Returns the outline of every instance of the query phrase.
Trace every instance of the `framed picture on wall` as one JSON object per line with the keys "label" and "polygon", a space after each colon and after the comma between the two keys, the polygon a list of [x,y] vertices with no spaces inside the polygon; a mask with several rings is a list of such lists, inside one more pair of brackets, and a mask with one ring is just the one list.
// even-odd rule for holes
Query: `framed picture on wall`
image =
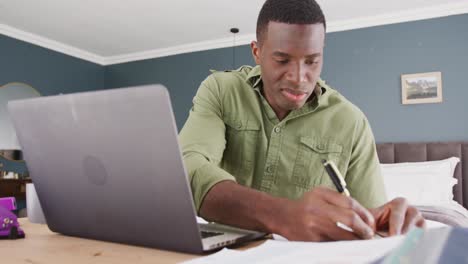
{"label": "framed picture on wall", "polygon": [[433,103],[438,103],[442,102],[442,87],[441,72],[426,72],[428,73],[407,74],[401,75],[402,89],[402,104],[410,104]]}

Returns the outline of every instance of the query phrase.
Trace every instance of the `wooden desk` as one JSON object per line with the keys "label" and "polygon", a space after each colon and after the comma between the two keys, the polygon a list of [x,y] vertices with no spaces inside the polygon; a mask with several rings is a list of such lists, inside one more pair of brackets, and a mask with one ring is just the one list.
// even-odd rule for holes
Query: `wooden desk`
{"label": "wooden desk", "polygon": [[[46,263],[50,264],[57,263],[61,264],[66,263],[110,263],[114,264],[123,263],[127,264],[148,263],[176,263],[200,257],[200,255],[193,255],[149,248],[139,247],[107,242],[64,236],[50,231],[46,225],[35,224],[31,223],[25,218],[20,218],[20,224],[26,234],[26,239],[10,240],[0,240],[0,255],[1,263],[26,263],[33,264]],[[254,241],[240,248],[240,250],[256,246],[263,241]]]}

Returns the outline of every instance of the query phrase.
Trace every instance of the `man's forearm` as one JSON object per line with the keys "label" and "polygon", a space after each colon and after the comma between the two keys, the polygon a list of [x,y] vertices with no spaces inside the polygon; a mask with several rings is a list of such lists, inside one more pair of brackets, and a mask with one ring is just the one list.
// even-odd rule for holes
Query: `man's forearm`
{"label": "man's forearm", "polygon": [[283,216],[287,214],[286,210],[289,200],[282,198],[274,197],[268,194],[243,186],[231,181],[222,181],[211,188],[205,197],[200,209],[201,216],[210,221],[221,223],[246,229],[255,230],[271,233],[280,233],[279,229],[282,225],[281,223]]}

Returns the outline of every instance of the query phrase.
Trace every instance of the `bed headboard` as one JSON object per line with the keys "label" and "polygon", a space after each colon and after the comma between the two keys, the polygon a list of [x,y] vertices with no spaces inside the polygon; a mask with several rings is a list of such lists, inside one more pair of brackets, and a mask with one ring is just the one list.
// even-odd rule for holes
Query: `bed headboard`
{"label": "bed headboard", "polygon": [[381,163],[390,163],[409,162],[428,161],[445,159],[454,156],[460,158],[460,162],[457,166],[454,175],[454,177],[458,179],[458,183],[454,187],[454,199],[468,209],[468,142],[419,142],[415,143],[377,143],[377,152]]}

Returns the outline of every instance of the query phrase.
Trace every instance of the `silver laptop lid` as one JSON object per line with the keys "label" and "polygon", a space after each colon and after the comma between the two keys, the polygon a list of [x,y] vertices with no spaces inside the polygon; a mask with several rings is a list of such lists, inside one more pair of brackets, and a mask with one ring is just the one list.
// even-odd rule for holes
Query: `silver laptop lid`
{"label": "silver laptop lid", "polygon": [[202,246],[191,194],[177,141],[177,131],[167,88],[160,85],[150,85],[137,87],[29,99],[9,102],[8,106],[26,162],[37,191],[49,228],[53,231],[74,236],[189,252],[202,252]]}

